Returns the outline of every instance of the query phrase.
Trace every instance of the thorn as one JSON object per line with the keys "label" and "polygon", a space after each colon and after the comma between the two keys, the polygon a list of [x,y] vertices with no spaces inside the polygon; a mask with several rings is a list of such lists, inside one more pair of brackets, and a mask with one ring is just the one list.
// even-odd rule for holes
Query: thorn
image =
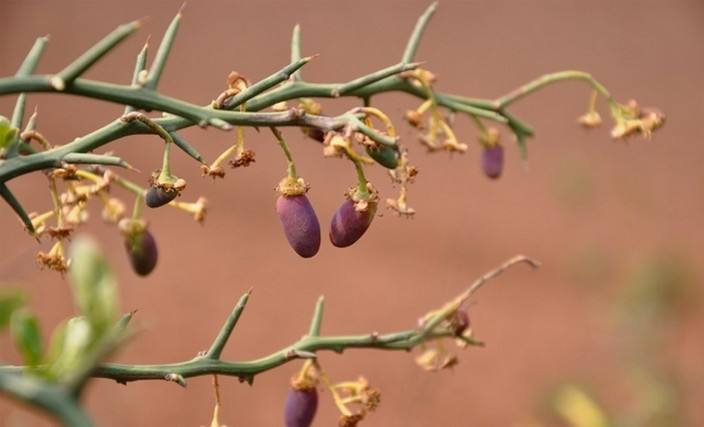
{"label": "thorn", "polygon": [[311,61],[312,60],[321,56],[321,54],[319,53],[318,53],[302,58],[306,63]]}
{"label": "thorn", "polygon": [[146,16],[141,18],[140,18],[133,22],[138,29],[140,28],[146,23],[152,19],[148,16]]}
{"label": "thorn", "polygon": [[296,357],[303,359],[314,359],[318,357],[315,353],[306,351],[296,350],[294,349],[293,351]]}
{"label": "thorn", "polygon": [[186,7],[187,6],[187,2],[184,1],[180,7],[178,11],[177,15],[182,15],[182,14]]}
{"label": "thorn", "polygon": [[165,376],[165,380],[170,382],[174,382],[186,389],[187,385],[187,384],[184,377],[182,375],[175,373],[170,373]]}
{"label": "thorn", "polygon": [[211,125],[216,127],[222,130],[228,131],[233,129],[233,126],[228,123],[225,121],[216,117],[215,117],[208,119],[208,123]]}
{"label": "thorn", "polygon": [[50,78],[50,83],[53,88],[58,91],[63,91],[65,88],[65,82],[60,76],[56,75]]}

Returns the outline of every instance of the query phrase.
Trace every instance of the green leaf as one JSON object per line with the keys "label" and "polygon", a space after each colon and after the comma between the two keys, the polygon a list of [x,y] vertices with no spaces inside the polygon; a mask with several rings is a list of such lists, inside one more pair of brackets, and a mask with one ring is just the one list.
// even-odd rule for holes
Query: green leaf
{"label": "green leaf", "polygon": [[89,238],[81,237],[72,244],[71,251],[72,265],[70,271],[70,280],[73,288],[74,298],[79,311],[89,322],[95,334],[94,338],[97,342],[108,328],[112,326],[117,318],[118,308],[117,286],[115,278],[105,259],[100,252],[95,242]]}
{"label": "green leaf", "polygon": [[18,131],[17,129],[13,127],[8,119],[0,115],[0,149],[4,149],[8,147],[16,138]]}
{"label": "green leaf", "polygon": [[24,294],[18,291],[7,291],[3,290],[0,294],[0,330],[8,326],[13,312],[23,305],[25,304],[26,298]]}
{"label": "green leaf", "polygon": [[41,334],[38,322],[36,318],[29,310],[23,308],[14,311],[11,318],[10,327],[16,345],[23,357],[26,364],[32,367],[38,365],[41,361],[43,349],[42,350]]}

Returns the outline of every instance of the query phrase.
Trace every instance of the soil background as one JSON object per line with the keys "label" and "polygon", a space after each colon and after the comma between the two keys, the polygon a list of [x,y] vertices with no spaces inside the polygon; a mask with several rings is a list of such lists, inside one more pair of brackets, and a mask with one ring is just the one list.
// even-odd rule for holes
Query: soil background
{"label": "soil background", "polygon": [[[670,374],[679,392],[680,422],[665,425],[704,425],[704,378],[701,299],[704,195],[703,95],[704,4],[700,0],[484,1],[442,1],[416,56],[440,77],[436,88],[475,97],[496,97],[543,73],[567,69],[589,70],[622,102],[634,97],[646,106],[657,106],[667,113],[669,123],[649,141],[636,137],[626,143],[610,140],[608,120],[603,128],[586,132],[574,120],[585,111],[590,91],[580,82],[552,86],[516,104],[511,110],[534,126],[537,136],[529,141],[529,160],[522,163],[510,134],[502,131],[508,157],[504,176],[494,183],[481,175],[475,129],[466,117],[456,118],[458,136],[472,146],[466,155],[427,154],[400,117],[418,101],[405,95],[380,95],[372,100],[394,118],[420,174],[409,195],[417,216],[407,221],[385,210],[358,244],[341,251],[325,240],[317,257],[303,261],[287,246],[274,210],[274,187],[285,172],[285,163],[269,133],[246,130],[247,145],[258,153],[256,164],[217,181],[201,178],[197,165],[179,151],[173,150],[174,172],[189,181],[184,201],[205,194],[211,207],[204,227],[173,209],[146,212],[160,248],[159,266],[148,279],[138,278],[130,271],[119,232],[99,220],[99,206],[93,207],[94,222],[82,229],[98,237],[118,274],[124,310],[138,310],[135,320],[140,332],[113,360],[134,363],[165,363],[188,359],[207,347],[240,294],[253,286],[252,298],[223,356],[228,359],[253,359],[287,345],[305,332],[317,296],[327,296],[323,333],[346,334],[411,328],[421,314],[451,298],[477,277],[516,253],[525,253],[545,263],[538,273],[518,266],[482,290],[470,310],[474,331],[488,346],[464,351],[455,370],[432,374],[419,370],[410,354],[372,351],[321,354],[321,361],[334,379],[351,379],[363,374],[382,391],[382,404],[365,426],[487,426],[562,425],[544,413],[549,392],[566,380],[586,384],[613,414],[633,410],[638,389],[631,380],[629,330],[623,327],[621,296],[641,265],[674,258],[686,273],[684,304],[667,319],[665,338],[652,354]],[[234,69],[256,81],[288,63],[290,31],[296,22],[302,25],[303,54],[321,54],[304,69],[305,79],[314,82],[344,81],[397,62],[425,1],[353,2],[307,1],[196,1],[189,3],[159,91],[204,105],[225,87],[225,76]],[[12,75],[37,35],[50,34],[52,39],[37,71],[46,74],[60,69],[117,25],[136,18],[149,17],[146,26],[88,72],[86,77],[117,82],[130,81],[134,56],[150,33],[154,47],[181,1],[0,1],[0,76]],[[107,380],[93,380],[84,396],[88,411],[101,426],[208,426],[213,400],[209,377],[189,379],[187,389],[157,381],[119,385]],[[50,247],[27,236],[8,206],[1,206],[0,275],[4,287],[26,288],[46,330],[74,312],[66,280],[36,267],[33,255]],[[221,421],[230,427],[279,425],[287,386],[299,362],[256,377],[254,388],[223,377]],[[324,227],[355,178],[348,162],[322,158],[321,147],[295,130],[286,130],[300,172],[312,186],[309,196]],[[39,105],[39,129],[55,144],[66,143],[117,117],[122,107],[75,97],[32,94],[27,109]],[[108,147],[144,172],[158,168],[162,144],[155,137],[131,137]],[[10,187],[28,209],[45,212],[51,205],[44,177],[37,173],[11,182]],[[233,141],[233,133],[194,128],[182,134],[210,160]],[[0,426],[52,426],[45,417],[5,399],[0,401]],[[337,416],[330,395],[324,391],[315,425],[335,425]],[[369,176],[386,197],[394,193],[383,170],[375,166]],[[8,363],[20,362],[6,335],[0,339],[0,359]],[[337,114],[355,105],[355,100],[324,101],[325,113]],[[10,116],[15,97],[0,97],[0,113]],[[145,183],[145,174],[127,173],[129,177]],[[599,103],[603,118],[609,119],[604,103]]]}

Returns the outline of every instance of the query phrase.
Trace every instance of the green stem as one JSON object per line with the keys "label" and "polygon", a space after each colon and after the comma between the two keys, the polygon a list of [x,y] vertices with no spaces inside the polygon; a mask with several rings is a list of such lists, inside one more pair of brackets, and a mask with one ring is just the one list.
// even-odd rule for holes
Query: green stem
{"label": "green stem", "polygon": [[[292,33],[291,44],[291,62],[295,62],[301,59],[301,44],[300,25],[296,24],[293,29]],[[301,72],[297,69],[293,74],[293,79],[297,81],[302,80]]]}
{"label": "green stem", "polygon": [[[92,377],[109,378],[122,383],[140,380],[164,380],[169,375],[179,375],[184,378],[214,374],[233,376],[249,382],[253,381],[254,376],[282,365],[292,360],[314,357],[317,351],[333,351],[339,353],[351,348],[408,351],[426,342],[444,338],[454,337],[453,331],[439,327],[446,314],[443,309],[420,328],[384,334],[374,332],[360,335],[324,336],[319,335],[324,299],[319,298],[308,334],[289,345],[268,355],[254,360],[238,362],[227,362],[211,356],[222,350],[239,318],[250,292],[243,295],[223,326],[208,352],[187,361],[169,364],[136,365],[107,363],[98,365],[92,373]],[[512,266],[521,263],[526,263],[535,268],[540,264],[526,256],[518,255],[477,279],[463,292],[449,303],[451,309],[455,300],[465,301],[485,284]],[[0,375],[16,375],[26,371],[27,367],[21,366],[0,366]],[[483,344],[476,341],[477,346]]]}
{"label": "green stem", "polygon": [[590,86],[605,98],[611,107],[615,106],[616,102],[606,88],[589,74],[585,72],[569,70],[569,71],[556,72],[544,75],[520,87],[506,95],[497,99],[495,103],[496,108],[500,110],[505,108],[526,96],[549,85],[566,80],[579,80],[587,82]]}
{"label": "green stem", "polygon": [[169,154],[171,142],[169,141],[165,141],[163,151],[163,157],[161,171],[159,176],[159,180],[163,179],[168,181],[172,178],[170,170]]}
{"label": "green stem", "polygon": [[431,4],[419,18],[409,39],[406,48],[402,57],[402,62],[406,63],[411,62],[414,58],[420,41],[424,31],[432,16],[436,11],[438,3],[436,2]]}
{"label": "green stem", "polygon": [[241,315],[245,308],[251,293],[251,289],[241,297],[228,317],[220,332],[207,352],[205,356],[210,359],[219,360],[222,352]]}
{"label": "green stem", "polygon": [[298,177],[294,161],[288,146],[281,133],[277,128],[271,127],[271,130],[275,137],[287,160],[287,173],[289,178],[294,180],[298,180]]}
{"label": "green stem", "polygon": [[133,209],[132,218],[133,220],[137,220],[141,218],[142,208],[142,207],[144,203],[143,201],[144,197],[142,193],[138,193],[135,195],[135,199]]}
{"label": "green stem", "polygon": [[113,178],[116,183],[126,190],[131,192],[137,196],[143,197],[146,190],[142,187],[135,183],[119,176],[115,175],[114,174]]}
{"label": "green stem", "polygon": [[358,180],[358,190],[357,195],[360,200],[365,200],[369,198],[370,194],[368,186],[368,182],[365,176],[362,164],[359,160],[350,157],[350,159],[354,164]]}
{"label": "green stem", "polygon": [[324,303],[325,301],[324,296],[321,295],[318,299],[315,308],[308,334],[309,336],[314,337],[319,336],[321,328],[322,320],[324,309]]}
{"label": "green stem", "polygon": [[64,223],[63,213],[56,183],[56,180],[50,176],[49,181],[49,186],[53,207],[57,220],[57,227],[63,227]]}

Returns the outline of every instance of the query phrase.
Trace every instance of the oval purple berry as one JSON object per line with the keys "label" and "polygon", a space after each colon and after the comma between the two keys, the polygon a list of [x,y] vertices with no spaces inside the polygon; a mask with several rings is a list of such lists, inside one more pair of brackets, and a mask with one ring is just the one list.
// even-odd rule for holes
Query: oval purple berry
{"label": "oval purple berry", "polygon": [[321,235],[319,222],[314,210],[307,197],[303,194],[300,195],[290,196],[281,195],[277,200],[276,205],[276,210],[283,227],[286,237],[290,245],[301,257],[308,258],[314,256],[319,250],[321,239]]}
{"label": "oval purple berry", "polygon": [[481,160],[483,170],[486,176],[492,179],[496,179],[501,176],[504,162],[504,153],[503,146],[497,144],[493,146],[484,148]]}
{"label": "oval purple berry", "polygon": [[284,413],[284,421],[286,427],[308,427],[311,425],[316,413],[318,404],[318,395],[316,387],[301,389],[293,388],[289,390],[285,404]]}
{"label": "oval purple berry", "polygon": [[156,265],[158,258],[158,252],[155,240],[152,234],[147,230],[134,233],[126,238],[125,244],[129,259],[134,271],[141,276],[145,276],[152,272]]}
{"label": "oval purple berry", "polygon": [[307,136],[316,141],[323,143],[325,140],[326,133],[322,130],[318,128],[304,128],[304,131]]}
{"label": "oval purple berry", "polygon": [[178,191],[174,190],[165,190],[159,187],[150,187],[147,191],[145,197],[145,202],[148,207],[152,208],[156,208],[164,205],[168,203],[174,199],[178,195]]}
{"label": "oval purple berry", "polygon": [[330,239],[334,246],[339,247],[347,247],[359,240],[369,227],[374,217],[377,207],[377,201],[370,201],[365,211],[357,211],[355,208],[355,203],[351,200],[347,198],[336,212],[332,219],[329,233]]}

